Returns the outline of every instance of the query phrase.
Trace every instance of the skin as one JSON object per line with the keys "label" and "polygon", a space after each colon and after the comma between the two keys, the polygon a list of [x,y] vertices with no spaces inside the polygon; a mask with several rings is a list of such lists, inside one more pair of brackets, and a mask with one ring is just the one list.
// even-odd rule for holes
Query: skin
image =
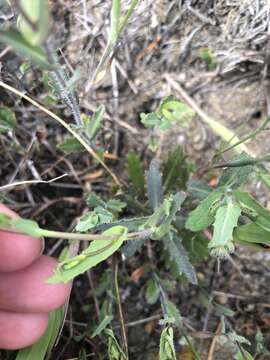
{"label": "skin", "polygon": [[[71,284],[46,284],[46,281],[52,274],[57,265],[57,261],[50,257],[42,255],[43,247],[43,240],[24,235],[5,232],[0,230],[0,349],[19,349],[30,345],[37,341],[45,332],[48,322],[48,313],[64,304],[68,297],[71,289]],[[10,216],[16,217],[19,216],[2,204],[0,204],[0,212],[5,213]]]}

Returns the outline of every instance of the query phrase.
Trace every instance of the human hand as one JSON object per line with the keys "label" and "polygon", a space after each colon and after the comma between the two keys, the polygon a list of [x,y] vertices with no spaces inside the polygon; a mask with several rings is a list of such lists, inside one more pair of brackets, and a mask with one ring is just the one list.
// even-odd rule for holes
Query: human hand
{"label": "human hand", "polygon": [[[48,323],[48,316],[49,312],[63,305],[68,297],[71,288],[71,284],[45,284],[46,280],[53,274],[53,271],[57,265],[57,261],[50,257],[42,255],[43,247],[42,239],[32,237],[25,235],[2,231],[0,229],[0,349],[17,349],[31,345],[39,339],[45,331]],[[18,217],[15,213],[0,203],[0,212],[4,213],[12,217]]]}

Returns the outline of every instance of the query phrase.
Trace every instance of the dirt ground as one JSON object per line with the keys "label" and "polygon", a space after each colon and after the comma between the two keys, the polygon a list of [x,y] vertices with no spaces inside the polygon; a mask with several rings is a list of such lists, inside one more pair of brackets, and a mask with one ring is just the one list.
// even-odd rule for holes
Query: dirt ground
{"label": "dirt ground", "polygon": [[[97,0],[71,1],[51,2],[54,24],[53,46],[61,49],[71,68],[79,74],[77,84],[81,111],[87,113],[93,111],[101,104],[106,105],[105,124],[98,142],[116,157],[108,163],[117,174],[125,173],[123,168],[125,156],[133,148],[147,164],[152,154],[147,148],[151,133],[139,123],[139,113],[153,111],[164,97],[172,94],[182,99],[173,82],[181,85],[203,111],[241,136],[258,127],[269,113],[269,91],[267,75],[269,6],[267,0],[201,0],[196,1],[174,0],[141,0],[115,50],[113,66],[108,67],[102,79],[89,90],[89,80],[105,47],[108,34],[110,2]],[[64,131],[51,120],[24,102],[1,90],[1,102],[11,107],[17,113],[19,133],[11,151],[5,152],[10,139],[0,137],[0,185],[37,176],[47,180],[67,172],[73,174],[57,183],[15,188],[0,193],[0,197],[23,216],[37,219],[41,225],[62,230],[72,229],[76,220],[86,209],[81,195],[86,191],[108,194],[108,176],[104,173],[91,178],[97,168],[86,155],[62,155],[54,146],[63,139]],[[236,349],[230,349],[228,343],[201,334],[218,332],[221,319],[209,300],[233,311],[230,322],[233,329],[251,341],[250,349],[254,350],[256,334],[259,328],[264,335],[266,347],[270,348],[270,296],[268,283],[270,258],[269,252],[255,252],[240,248],[231,260],[221,263],[220,273],[213,259],[196,267],[201,284],[198,288],[179,283],[172,294],[203,360],[231,360]],[[148,276],[144,274],[137,283],[130,281],[130,274],[144,262],[140,256],[122,263],[120,290],[128,332],[130,359],[158,359],[158,348],[160,307],[146,303],[142,293]],[[87,277],[80,277],[75,283],[64,332],[52,358],[57,360],[75,358],[83,346],[91,359],[100,346],[98,342],[87,337],[80,341],[82,334],[93,319],[94,306],[92,294],[101,273],[94,271]],[[176,143],[184,147],[190,160],[196,164],[198,177],[210,163],[222,140],[196,115],[188,128],[175,127],[161,136],[160,157],[164,156]],[[41,90],[40,73],[33,69],[24,78],[19,78],[17,57],[9,52],[0,58],[2,79],[27,92],[42,102],[46,96]],[[246,145],[252,154],[260,156],[270,152],[268,129]],[[262,184],[258,183],[252,190],[270,209],[269,196]],[[216,63],[213,70],[202,57],[202,51],[210,48]],[[65,120],[72,121],[70,112],[63,104],[53,105],[53,110],[60,111]],[[180,359],[193,359],[189,353],[184,354],[185,347],[178,346]],[[56,256],[58,250],[49,246],[48,251]],[[113,323],[117,332],[120,326],[116,318]]]}

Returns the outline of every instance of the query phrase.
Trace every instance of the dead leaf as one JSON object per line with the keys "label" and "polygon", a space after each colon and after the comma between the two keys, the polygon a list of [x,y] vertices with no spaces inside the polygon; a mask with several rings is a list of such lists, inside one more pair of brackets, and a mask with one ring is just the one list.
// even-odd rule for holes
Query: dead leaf
{"label": "dead leaf", "polygon": [[142,266],[133,271],[131,275],[130,280],[137,283],[143,274],[144,272],[144,266]]}
{"label": "dead leaf", "polygon": [[103,176],[104,173],[102,169],[95,171],[87,174],[82,177],[81,179],[87,181],[91,181],[96,179],[102,176]]}

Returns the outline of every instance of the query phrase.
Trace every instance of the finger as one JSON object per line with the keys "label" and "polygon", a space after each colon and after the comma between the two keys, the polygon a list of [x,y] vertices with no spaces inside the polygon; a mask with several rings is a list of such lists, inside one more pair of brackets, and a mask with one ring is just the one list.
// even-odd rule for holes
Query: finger
{"label": "finger", "polygon": [[30,345],[36,342],[44,333],[48,324],[48,314],[44,313],[38,314],[29,314],[15,313],[3,311],[0,311],[0,349],[4,349],[11,350],[19,349]]}
{"label": "finger", "polygon": [[[35,260],[39,257],[43,249],[43,243],[41,239],[19,234],[12,233],[10,232],[0,231],[0,272],[13,271],[23,268],[31,264]],[[0,203],[0,212],[4,213],[14,218],[18,217],[18,215]]]}
{"label": "finger", "polygon": [[12,311],[33,313],[48,312],[57,308],[64,304],[70,292],[71,287],[71,283],[65,284],[47,284],[46,281],[52,274],[57,265],[57,261],[55,259],[45,256],[41,256],[39,259],[26,268],[15,272],[7,273],[0,273],[0,309]]}

